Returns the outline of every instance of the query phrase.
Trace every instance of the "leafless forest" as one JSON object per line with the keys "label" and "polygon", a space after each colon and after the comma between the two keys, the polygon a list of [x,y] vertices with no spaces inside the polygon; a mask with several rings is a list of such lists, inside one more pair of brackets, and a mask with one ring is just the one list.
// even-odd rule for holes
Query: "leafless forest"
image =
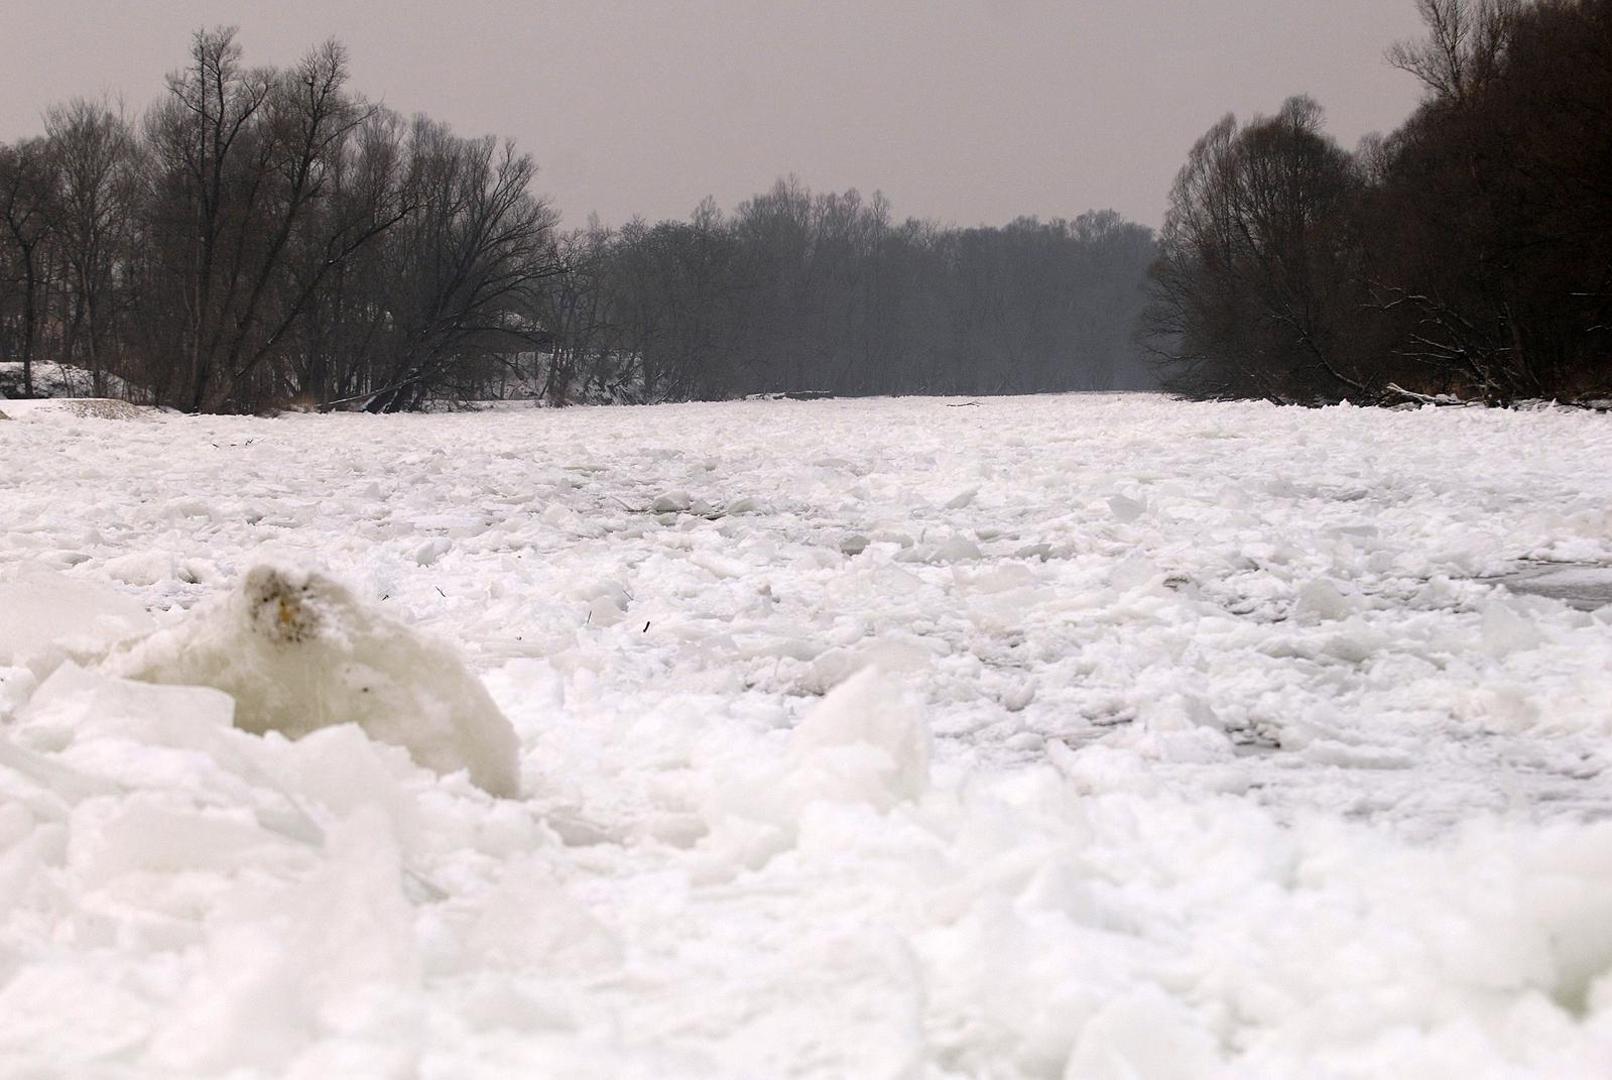
{"label": "leafless forest", "polygon": [[350,87],[345,49],[326,42],[286,69],[248,66],[234,30],[200,30],[162,98],[138,113],[106,100],[77,99],[47,111],[43,133],[0,148],[0,358],[22,362],[11,394],[31,395],[36,366],[56,362],[89,372],[96,390],[205,413],[303,405],[397,411],[445,400],[519,395],[549,402],[673,400],[777,392],[984,394],[1164,386],[1199,396],[1378,403],[1439,395],[1492,402],[1605,394],[1612,371],[1612,0],[1420,0],[1426,36],[1392,48],[1386,60],[1426,85],[1425,102],[1400,129],[1347,151],[1324,132],[1322,106],[1302,96],[1244,124],[1229,115],[1201,137],[1175,183],[1161,234],[1106,211],[972,229],[898,218],[882,194],[815,193],[792,177],[727,212],[707,199],[685,220],[568,230],[541,197],[533,155],[495,137],[466,137],[425,116],[404,117]]}
{"label": "leafless forest", "polygon": [[169,76],[167,95],[136,119],[104,102],[77,100],[49,111],[44,135],[5,148],[0,163],[5,275],[0,300],[0,348],[26,365],[62,361],[91,372],[100,385],[189,411],[240,411],[300,402],[394,411],[437,400],[521,391],[559,405],[578,400],[649,401],[808,389],[840,393],[1021,392],[1147,385],[1150,376],[1131,337],[1154,247],[1152,233],[1109,212],[965,230],[895,219],[881,195],[814,194],[791,178],[725,214],[707,200],[686,220],[561,231],[555,210],[534,194],[537,166],[530,154],[492,137],[466,138],[424,116],[405,118],[350,89],[344,48],[327,42],[288,70],[248,67],[233,30],[197,32],[187,66]]}
{"label": "leafless forest", "polygon": [[1387,60],[1425,85],[1425,102],[1399,129],[1348,152],[1324,133],[1320,106],[1303,96],[1286,102],[1277,114],[1242,124],[1229,115],[1202,136],[1175,182],[1147,322],[1176,388],[1204,396],[1263,397],[1278,401],[1393,401],[1424,394],[1501,403],[1527,398],[1603,396],[1612,388],[1612,3],[1607,0],[1419,0],[1427,37],[1392,48]]}

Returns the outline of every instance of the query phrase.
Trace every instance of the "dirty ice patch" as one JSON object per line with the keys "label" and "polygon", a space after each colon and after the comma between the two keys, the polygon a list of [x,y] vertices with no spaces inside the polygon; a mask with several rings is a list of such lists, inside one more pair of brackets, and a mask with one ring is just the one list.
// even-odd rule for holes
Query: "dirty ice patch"
{"label": "dirty ice patch", "polygon": [[434,641],[358,602],[345,587],[319,572],[262,566],[249,571],[234,588],[192,612],[174,627],[119,648],[101,666],[108,672],[147,682],[213,687],[232,697],[235,725],[257,734],[273,731],[295,738],[332,725],[355,724],[375,739],[406,748],[417,762],[444,775],[465,768],[473,782],[494,795],[514,797],[519,789],[518,748],[514,731],[482,685],[447,645]]}

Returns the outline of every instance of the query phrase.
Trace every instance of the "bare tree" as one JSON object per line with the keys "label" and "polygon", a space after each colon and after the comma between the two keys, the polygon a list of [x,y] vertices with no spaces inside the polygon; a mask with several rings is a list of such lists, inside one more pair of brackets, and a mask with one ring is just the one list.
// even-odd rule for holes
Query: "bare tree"
{"label": "bare tree", "polygon": [[1347,329],[1361,317],[1367,302],[1353,262],[1352,207],[1362,182],[1351,158],[1322,133],[1320,108],[1310,98],[1291,98],[1277,115],[1241,127],[1229,116],[1213,127],[1197,144],[1174,185],[1155,272],[1150,324],[1178,384],[1199,393],[1300,401],[1349,394],[1371,398],[1378,392],[1368,360]]}
{"label": "bare tree", "polygon": [[120,110],[108,104],[80,98],[46,112],[46,131],[56,175],[55,223],[58,244],[67,272],[71,308],[65,330],[64,355],[89,370],[97,396],[106,393],[106,347],[113,339],[113,325],[118,309],[116,274],[119,266],[126,259],[138,208],[137,148],[130,125]]}
{"label": "bare tree", "polygon": [[48,144],[42,139],[31,139],[12,146],[0,146],[0,218],[13,271],[8,275],[21,299],[20,355],[23,367],[23,394],[30,397],[34,394],[33,373],[40,328],[44,313],[44,294],[50,277],[46,246],[52,237],[54,185]]}
{"label": "bare tree", "polygon": [[[197,412],[250,406],[254,398],[252,384],[311,302],[324,277],[404,216],[402,211],[378,217],[363,211],[350,218],[320,217],[316,236],[306,229],[330,193],[330,176],[352,132],[364,121],[368,108],[344,91],[348,76],[346,51],[334,41],[318,47],[288,72],[244,68],[232,29],[198,32],[192,43],[192,66],[169,77],[169,99],[155,111],[147,128],[158,153],[166,277],[183,283],[179,351],[189,362],[177,396],[183,406]],[[313,274],[287,276],[295,238],[318,251]]]}
{"label": "bare tree", "polygon": [[1502,55],[1522,9],[1520,0],[1415,0],[1428,33],[1424,40],[1396,43],[1387,52],[1389,64],[1416,77],[1433,96],[1463,102],[1497,73]]}
{"label": "bare tree", "polygon": [[537,168],[530,157],[492,138],[466,139],[455,137],[449,128],[420,117],[409,134],[404,201],[413,209],[388,237],[387,267],[378,299],[393,319],[392,356],[371,382],[366,409],[390,412],[419,406],[433,390],[450,384],[467,365],[520,353],[543,343],[544,335],[533,314],[540,282],[559,271],[549,240],[557,215],[529,191]]}

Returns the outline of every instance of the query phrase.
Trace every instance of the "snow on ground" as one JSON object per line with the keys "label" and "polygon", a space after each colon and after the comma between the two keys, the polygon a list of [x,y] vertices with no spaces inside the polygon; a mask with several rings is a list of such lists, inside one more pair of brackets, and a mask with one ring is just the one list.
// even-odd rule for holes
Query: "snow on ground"
{"label": "snow on ground", "polygon": [[[1612,615],[1495,584],[1521,566],[1612,566],[1612,425],[1579,412],[1301,410],[1117,396],[778,402],[420,416],[110,420],[40,413],[0,426],[0,690],[0,1075],[862,1077],[1603,1076],[1612,1052]],[[440,778],[346,725],[291,742],[230,727],[231,699],[215,690],[123,682],[97,666],[98,649],[147,622],[168,627],[263,560],[324,568],[379,611],[457,644],[521,736],[523,800],[492,800],[461,774]]]}
{"label": "snow on ground", "polygon": [[6,418],[53,419],[91,418],[133,420],[145,419],[154,415],[154,410],[117,399],[86,397],[42,398],[15,400],[5,399]]}
{"label": "snow on ground", "polygon": [[[84,368],[54,363],[34,363],[32,374],[32,392],[39,398],[84,398],[96,393],[94,375]],[[25,382],[22,361],[0,361],[0,400],[24,397]],[[131,388],[124,380],[114,375],[103,375],[101,393],[115,395],[119,398],[127,398]]]}

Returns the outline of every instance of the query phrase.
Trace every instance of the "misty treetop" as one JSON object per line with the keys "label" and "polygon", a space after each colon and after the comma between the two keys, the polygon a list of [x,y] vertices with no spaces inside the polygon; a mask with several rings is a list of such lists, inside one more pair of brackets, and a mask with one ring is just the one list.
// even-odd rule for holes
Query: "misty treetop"
{"label": "misty treetop", "polygon": [[37,362],[59,362],[90,371],[95,388],[197,412],[244,411],[289,403],[396,411],[447,398],[482,397],[520,387],[557,405],[576,400],[649,401],[808,389],[845,393],[998,392],[1128,387],[1150,382],[1131,329],[1145,299],[1144,275],[1155,254],[1151,231],[1103,211],[1046,223],[1024,218],[1004,228],[957,229],[894,219],[883,197],[813,193],[791,178],[724,215],[708,200],[687,220],[561,232],[556,212],[534,193],[535,161],[508,142],[462,136],[425,116],[406,118],[351,89],[345,49],[328,41],[287,69],[247,66],[233,29],[195,33],[187,63],[169,75],[167,93],[136,119],[107,103],[79,99],[48,111],[43,135],[0,148],[0,359],[21,360],[25,395]]}
{"label": "misty treetop", "polygon": [[1276,401],[1390,402],[1439,395],[1501,403],[1530,398],[1603,398],[1612,392],[1612,0],[1418,0],[1428,35],[1390,50],[1388,60],[1424,84],[1425,101],[1399,130],[1348,153],[1323,132],[1321,107],[1306,97],[1293,98],[1275,115],[1241,123],[1229,116],[1210,129],[1193,149],[1173,187],[1147,321],[1174,388],[1203,396],[1264,397]]}

